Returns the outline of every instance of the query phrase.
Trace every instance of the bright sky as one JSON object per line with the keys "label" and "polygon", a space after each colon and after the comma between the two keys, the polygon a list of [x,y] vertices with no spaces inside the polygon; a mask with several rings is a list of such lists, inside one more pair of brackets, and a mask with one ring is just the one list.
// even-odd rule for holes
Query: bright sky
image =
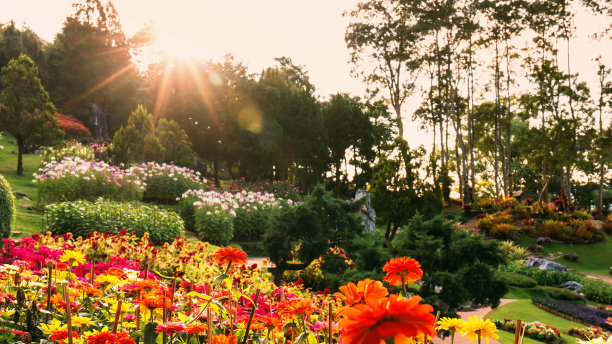
{"label": "bright sky", "polygon": [[[319,96],[325,97],[335,92],[346,92],[363,97],[366,88],[361,81],[350,76],[349,53],[345,45],[344,36],[348,20],[342,16],[342,12],[353,9],[358,0],[317,0],[303,1],[281,0],[172,0],[114,0],[126,34],[131,36],[148,22],[154,22],[164,44],[204,58],[218,59],[227,53],[233,54],[237,60],[245,63],[252,72],[259,72],[264,68],[275,64],[274,57],[289,56],[296,64],[305,65]],[[65,18],[73,12],[71,5],[73,0],[3,0],[0,22],[15,21],[18,26],[26,24],[45,40],[52,41],[56,33],[60,31]],[[595,64],[590,60],[598,54],[602,54],[607,65],[612,66],[612,50],[606,48],[612,41],[597,42],[588,39],[588,35],[601,28],[602,20],[594,20],[592,16],[581,14],[577,19],[578,33],[573,42],[572,67],[595,90]],[[413,98],[405,105],[406,129],[405,136],[412,145],[425,144],[430,146],[429,134],[419,130],[408,122],[412,112],[420,104],[420,99]],[[565,61],[560,61],[561,66],[565,66]],[[565,56],[565,51],[561,51],[561,57]]]}

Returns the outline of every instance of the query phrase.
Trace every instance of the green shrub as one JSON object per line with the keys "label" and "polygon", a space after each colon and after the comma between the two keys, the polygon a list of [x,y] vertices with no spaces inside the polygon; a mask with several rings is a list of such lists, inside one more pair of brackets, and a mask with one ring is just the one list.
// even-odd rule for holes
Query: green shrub
{"label": "green shrub", "polygon": [[531,288],[537,286],[537,281],[530,277],[522,275],[518,273],[505,271],[498,271],[495,275],[497,280],[501,280],[509,285],[524,288]]}
{"label": "green shrub", "polygon": [[236,215],[233,221],[234,235],[234,240],[243,241],[256,241],[261,240],[265,231],[270,225],[272,214],[271,209],[264,209],[253,210],[248,212],[244,209],[239,209],[236,211]]}
{"label": "green shrub", "polygon": [[493,237],[499,239],[511,239],[517,236],[520,230],[520,228],[516,226],[510,224],[504,223],[499,223],[493,225],[490,230],[489,234]]}
{"label": "green shrub", "polygon": [[214,207],[209,207],[205,206],[195,211],[195,227],[198,238],[216,245],[227,244],[233,237],[234,230],[233,227],[233,221],[234,217],[230,212],[219,210]]}
{"label": "green shrub", "polygon": [[132,203],[122,203],[104,200],[97,200],[96,202],[80,201],[52,204],[45,206],[44,224],[45,230],[49,231],[54,234],[72,233],[76,237],[81,236],[85,237],[89,232],[107,232],[118,233],[123,229],[141,236],[148,231],[151,241],[157,244],[173,241],[175,237],[183,234],[184,224],[179,214],[153,206],[149,206]]}
{"label": "green shrub", "polygon": [[590,278],[585,278],[580,282],[584,285],[581,291],[585,295],[588,300],[591,300],[599,303],[612,304],[612,284],[598,279]]}
{"label": "green shrub", "polygon": [[535,279],[540,286],[557,286],[568,281],[576,281],[581,282],[584,278],[577,274],[569,272],[565,272],[549,270],[542,270],[526,266],[526,265],[512,262],[507,265],[504,270],[506,271],[515,272]]}
{"label": "green shrub", "polygon": [[10,185],[2,175],[0,175],[0,237],[4,238],[8,238],[14,225],[15,221],[16,212],[14,196],[11,189]]}
{"label": "green shrub", "polygon": [[561,300],[573,301],[574,300],[583,300],[584,296],[576,292],[566,289],[556,287],[548,286],[543,286],[542,289],[548,294],[550,298]]}

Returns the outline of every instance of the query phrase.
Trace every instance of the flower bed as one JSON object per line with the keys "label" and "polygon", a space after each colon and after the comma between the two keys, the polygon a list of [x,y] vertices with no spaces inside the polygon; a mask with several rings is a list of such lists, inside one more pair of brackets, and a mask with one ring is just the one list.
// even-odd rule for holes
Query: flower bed
{"label": "flower bed", "polygon": [[181,203],[181,214],[186,223],[186,229],[194,229],[200,239],[216,243],[225,243],[234,238],[240,241],[259,240],[267,227],[270,212],[283,203],[289,206],[293,204],[292,200],[280,201],[273,195],[269,193],[243,191],[235,193],[199,190],[189,190],[182,195]]}
{"label": "flower bed", "polygon": [[126,172],[129,175],[138,177],[145,186],[143,200],[149,202],[157,202],[167,204],[176,203],[183,193],[191,189],[201,189],[207,181],[200,178],[200,173],[187,168],[176,166],[172,164],[161,164],[150,162],[129,168]]}
{"label": "flower bed", "polygon": [[60,161],[52,161],[44,164],[34,176],[34,182],[39,188],[39,202],[44,203],[82,199],[92,200],[102,197],[123,201],[138,200],[142,198],[144,187],[140,179],[136,176],[127,174],[119,167],[110,165],[102,161],[87,161],[77,157],[67,157]]}
{"label": "flower bed", "polygon": [[[314,293],[294,283],[279,288],[271,280],[266,267],[246,266],[246,254],[238,249],[222,248],[211,254],[206,243],[187,243],[183,238],[157,249],[151,246],[146,236],[140,240],[130,235],[117,236],[97,233],[86,239],[75,239],[69,234],[63,236],[37,235],[17,241],[5,238],[0,260],[0,290],[3,302],[1,325],[7,334],[6,342],[44,343],[48,342],[65,343],[68,336],[75,338],[73,343],[88,344],[111,343],[132,344],[137,341],[149,344],[160,342],[169,344],[188,343],[232,343],[252,341],[259,343],[302,343],[341,342],[346,344],[357,343],[364,333],[378,342],[384,337],[394,337],[396,341],[435,336],[433,308],[420,302],[420,297],[405,298],[390,294],[380,281],[366,280],[341,287],[335,297],[328,293]],[[388,270],[386,280],[395,280],[403,271],[415,281],[422,275],[417,261]],[[494,332],[492,324],[475,319],[465,325],[466,333],[473,337],[476,331]]]}
{"label": "flower bed", "polygon": [[612,316],[612,312],[598,309],[592,307],[568,303],[549,299],[532,299],[534,304],[548,311],[552,311],[556,314],[561,314],[571,318],[572,320],[591,325],[597,326],[609,331],[612,330],[612,325],[607,323],[607,318]]}
{"label": "flower bed", "polygon": [[91,202],[79,200],[79,201],[50,204],[45,207],[44,222],[44,229],[54,234],[62,234],[71,233],[77,236],[84,236],[94,232],[109,232],[117,234],[122,230],[135,233],[140,237],[148,232],[152,241],[157,244],[171,242],[176,237],[183,234],[184,224],[179,215],[171,211],[145,205],[101,200]]}
{"label": "flower bed", "polygon": [[574,337],[581,339],[586,339],[591,340],[597,338],[602,338],[606,341],[612,334],[612,333],[607,331],[603,331],[599,328],[594,326],[590,326],[585,328],[580,328],[572,327],[568,328],[568,334]]}
{"label": "flower bed", "polygon": [[[540,322],[534,321],[536,322],[529,322],[523,323],[525,330],[525,336],[541,341],[548,343],[561,343],[561,333],[559,329],[555,327],[546,325]],[[493,320],[497,327],[497,328],[502,329],[509,332],[515,333],[516,327],[516,322],[509,319],[505,319],[501,320]]]}
{"label": "flower bed", "polygon": [[86,137],[90,138],[92,135],[91,131],[86,127],[85,127],[81,121],[72,116],[59,113],[54,113],[57,118],[59,127],[71,137],[75,137],[78,138],[82,137]]}
{"label": "flower bed", "polygon": [[267,193],[273,194],[275,197],[289,200],[298,201],[303,199],[304,192],[292,183],[289,181],[270,181],[248,182],[243,178],[235,180],[231,180],[229,183],[218,189],[232,193],[237,193],[245,191]]}
{"label": "flower bed", "polygon": [[78,157],[84,160],[93,161],[95,157],[93,148],[88,145],[84,145],[79,142],[75,140],[70,140],[72,141],[67,141],[62,144],[55,147],[44,147],[41,153],[42,161],[47,163],[53,161],[61,161],[67,157]]}

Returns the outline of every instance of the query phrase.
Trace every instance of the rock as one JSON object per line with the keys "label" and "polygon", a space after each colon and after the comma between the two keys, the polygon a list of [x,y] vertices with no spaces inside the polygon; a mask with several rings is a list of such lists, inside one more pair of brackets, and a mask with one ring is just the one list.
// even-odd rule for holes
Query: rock
{"label": "rock", "polygon": [[582,286],[583,285],[578,282],[574,281],[568,281],[558,286],[561,288],[566,289],[576,292],[578,292],[581,290]]}
{"label": "rock", "polygon": [[361,213],[365,216],[363,217],[364,231],[366,233],[375,233],[375,222],[376,213],[370,204],[370,196],[369,192],[359,189],[361,190],[357,190],[354,201],[357,201],[365,197],[366,197],[366,201],[361,210]]}
{"label": "rock", "polygon": [[543,270],[566,271],[567,271],[567,267],[565,265],[543,258],[538,258],[532,257],[527,260],[526,265],[531,267],[535,267],[540,269]]}

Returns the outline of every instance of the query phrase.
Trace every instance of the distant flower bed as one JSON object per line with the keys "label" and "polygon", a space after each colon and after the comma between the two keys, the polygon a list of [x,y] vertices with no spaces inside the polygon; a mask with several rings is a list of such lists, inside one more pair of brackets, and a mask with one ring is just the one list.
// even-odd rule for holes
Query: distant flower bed
{"label": "distant flower bed", "polygon": [[598,227],[591,221],[588,213],[581,211],[577,211],[573,213],[565,213],[558,211],[556,204],[522,204],[512,198],[507,198],[500,200],[481,200],[477,203],[482,211],[491,212],[487,214],[478,215],[477,227],[481,232],[498,239],[516,239],[520,233],[537,237],[544,237],[569,243],[587,243],[600,241],[604,239],[605,226]]}
{"label": "distant flower bed", "polygon": [[[559,329],[555,327],[543,324],[543,323],[535,321],[536,322],[527,322],[523,324],[525,331],[525,336],[535,339],[539,341],[543,341],[547,343],[556,343],[560,342],[561,338],[561,333]],[[496,324],[497,328],[514,333],[516,329],[516,322],[510,319],[496,320],[498,319],[492,321]]]}
{"label": "distant flower bed", "polygon": [[161,164],[151,162],[142,164],[130,168],[125,172],[129,175],[137,177],[145,186],[143,200],[149,202],[157,202],[167,204],[174,203],[187,191],[191,189],[201,189],[207,181],[201,179],[200,173],[184,167],[176,166],[172,164]]}
{"label": "distant flower bed", "polygon": [[60,235],[70,233],[76,236],[85,236],[89,233],[98,232],[108,232],[118,234],[124,229],[141,237],[147,232],[154,243],[159,244],[172,241],[176,237],[182,235],[184,230],[184,223],[178,214],[168,210],[160,209],[156,207],[137,204],[99,200],[95,202],[80,201],[66,202],[47,205],[45,209],[44,220],[44,230]]}
{"label": "distant flower bed", "polygon": [[56,115],[60,129],[67,133],[69,136],[77,138],[82,137],[91,137],[91,132],[88,128],[84,126],[82,122],[70,115],[60,114],[62,113],[56,113]]}
{"label": "distant flower bed", "polygon": [[200,239],[216,243],[226,243],[234,238],[241,241],[256,240],[260,239],[268,225],[270,212],[283,203],[291,206],[294,202],[290,200],[285,202],[279,201],[273,194],[257,192],[241,191],[236,193],[199,190],[189,190],[181,196],[181,214],[186,223],[186,228],[194,230]]}
{"label": "distant flower bed", "polygon": [[246,191],[252,192],[269,193],[278,198],[288,199],[295,201],[303,199],[304,192],[292,183],[289,181],[268,181],[248,182],[243,178],[236,180],[232,180],[220,189],[224,191],[235,193]]}
{"label": "distant flower bed", "polygon": [[67,141],[60,145],[53,147],[43,147],[41,157],[43,162],[47,163],[53,161],[59,162],[68,157],[78,157],[84,160],[93,161],[95,158],[94,150],[92,149],[90,145],[84,145],[76,140],[70,140],[72,141]]}
{"label": "distant flower bed", "polygon": [[612,312],[582,305],[578,305],[549,299],[533,299],[534,304],[543,306],[553,311],[572,317],[576,319],[595,326],[598,326],[606,330],[611,331],[612,329],[612,324],[607,323],[607,318],[612,317]]}
{"label": "distant flower bed", "polygon": [[599,338],[606,340],[612,336],[612,333],[607,331],[603,331],[599,328],[594,326],[590,326],[585,328],[569,327],[568,330],[568,334],[574,337],[581,339],[586,339],[590,340],[594,339]]}
{"label": "distant flower bed", "polygon": [[102,197],[123,201],[137,200],[141,199],[144,188],[142,181],[137,176],[128,174],[119,167],[110,165],[102,161],[89,161],[76,157],[67,157],[60,161],[51,161],[47,163],[34,174],[34,183],[39,187],[40,195],[39,202],[44,203],[82,199],[92,200]]}

